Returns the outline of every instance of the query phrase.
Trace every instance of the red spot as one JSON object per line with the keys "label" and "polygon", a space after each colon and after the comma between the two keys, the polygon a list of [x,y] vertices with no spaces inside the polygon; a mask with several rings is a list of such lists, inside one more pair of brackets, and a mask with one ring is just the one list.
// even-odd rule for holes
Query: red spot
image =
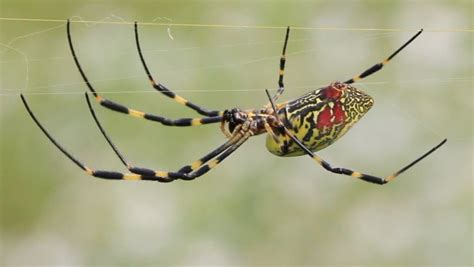
{"label": "red spot", "polygon": [[319,114],[317,118],[316,126],[318,129],[322,129],[325,127],[333,127],[334,125],[343,123],[345,120],[346,116],[341,104],[336,102],[333,107],[332,109],[328,106],[325,107]]}
{"label": "red spot", "polygon": [[340,103],[335,103],[333,110],[334,118],[335,116],[334,123],[337,124],[344,122],[346,115],[345,117],[345,113]]}
{"label": "red spot", "polygon": [[331,110],[329,106],[328,106],[320,112],[317,118],[317,122],[316,127],[320,129],[321,129],[324,127],[328,127],[332,125],[331,118]]}

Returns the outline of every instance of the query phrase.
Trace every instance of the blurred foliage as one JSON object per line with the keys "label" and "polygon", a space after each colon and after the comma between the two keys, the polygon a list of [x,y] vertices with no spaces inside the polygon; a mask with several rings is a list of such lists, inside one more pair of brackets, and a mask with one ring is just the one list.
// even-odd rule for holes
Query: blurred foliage
{"label": "blurred foliage", "polygon": [[[357,85],[375,97],[376,106],[350,133],[319,154],[333,164],[379,175],[388,175],[445,137],[449,138],[447,145],[391,184],[381,187],[330,174],[306,158],[277,158],[265,151],[263,137],[255,137],[212,172],[194,181],[163,184],[148,182],[115,182],[89,178],[51,145],[28,117],[19,99],[19,93],[25,93],[38,116],[63,145],[93,168],[124,170],[101,136],[88,113],[82,93],[86,90],[68,50],[64,23],[1,21],[1,98],[1,258],[5,266],[30,265],[192,265],[196,264],[349,265],[401,266],[472,265],[473,94],[473,32],[429,31],[435,29],[473,29],[472,1],[102,1],[2,0],[0,4],[1,17],[126,21],[212,24],[410,29],[405,31],[292,30],[289,46],[284,101],[335,80],[345,80],[387,56],[421,27],[428,29],[385,69]],[[158,79],[187,98],[204,106],[217,109],[258,107],[266,102],[264,88],[276,88],[278,61],[284,34],[284,29],[171,27],[169,36],[166,26],[141,26],[142,45],[151,70]],[[196,116],[192,112],[156,93],[150,87],[136,53],[132,25],[74,23],[73,37],[79,58],[87,74],[99,91],[112,99],[136,108],[171,117]],[[130,118],[98,108],[100,118],[114,140],[133,163],[158,169],[173,170],[196,159],[225,140],[217,127],[170,128]]]}

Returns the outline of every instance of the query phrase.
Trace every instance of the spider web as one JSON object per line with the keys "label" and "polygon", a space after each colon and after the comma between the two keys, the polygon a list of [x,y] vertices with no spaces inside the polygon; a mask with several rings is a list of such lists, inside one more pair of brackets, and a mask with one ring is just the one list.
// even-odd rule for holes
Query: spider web
{"label": "spider web", "polygon": [[[49,57],[34,55],[28,47],[39,38],[48,39],[46,35],[51,33],[64,34],[65,21],[53,21],[54,27],[42,27],[38,30],[14,37],[0,43],[0,61],[3,71],[9,69],[8,74],[13,72],[22,73],[23,78],[21,82],[12,82],[11,76],[2,74],[3,80],[0,90],[0,97],[9,98],[17,96],[21,93],[25,95],[59,95],[84,94],[84,84],[81,80],[69,82],[61,82],[55,81],[44,84],[31,84],[31,65],[42,64],[46,66],[50,63],[61,66],[71,62],[71,56],[67,53],[59,56]],[[322,48],[309,48],[300,45],[315,43],[327,32],[334,31],[360,32],[359,36],[351,40],[351,43],[364,43],[383,42],[401,33],[414,31],[410,29],[321,28],[299,27],[293,27],[293,32],[299,30],[313,30],[308,34],[290,38],[290,50],[287,54],[291,65],[289,68],[297,68],[297,64],[291,64],[293,58],[309,56],[316,56],[324,52]],[[472,100],[472,90],[466,89],[473,85],[474,77],[470,76],[451,77],[447,76],[438,77],[405,78],[386,80],[368,79],[358,82],[357,86],[370,92],[375,92],[379,90],[386,90],[402,92],[411,88],[421,88],[427,84],[435,84],[455,87],[457,91],[466,91]],[[221,49],[228,51],[235,49],[251,49],[264,46],[279,47],[282,42],[281,38],[270,40],[254,40],[248,37],[244,41],[202,45],[169,46],[165,48],[143,49],[146,55],[189,53],[198,54]],[[218,64],[211,62],[206,65],[170,67],[159,72],[160,76],[175,75],[182,73],[199,73],[205,71],[217,71],[223,69],[243,69],[256,64],[277,62],[279,53],[265,56],[252,55],[241,60]],[[241,35],[246,35],[245,31],[257,29],[262,30],[279,30],[285,27],[264,26],[181,24],[173,23],[172,19],[165,17],[157,17],[149,23],[141,23],[147,26],[158,27],[157,32],[162,35],[165,27],[168,40],[174,41],[173,31],[184,28],[224,29],[239,29]],[[415,113],[401,106],[403,95],[391,94],[392,99],[382,101],[407,120],[412,121],[421,128],[441,138],[444,136],[442,129],[429,127],[430,123],[426,121]],[[129,27],[132,23],[121,17],[113,14],[96,21],[87,21],[78,16],[70,18],[76,28],[85,25],[85,30],[94,31],[98,26],[110,24],[120,27]],[[176,93],[209,94],[241,93],[246,94],[262,94],[263,89],[255,87],[246,88],[229,86],[229,88],[173,89]],[[92,78],[91,82],[98,85],[110,82],[126,82],[132,80],[144,80],[141,68],[136,68],[133,74],[127,73],[119,77],[103,78]],[[317,80],[300,84],[292,82],[287,88],[287,92],[294,91],[303,92],[309,89],[323,86],[328,83]],[[131,88],[127,89],[100,90],[102,94],[157,94],[150,88],[140,89]],[[425,33],[449,33],[468,34],[473,30],[459,29],[425,29]],[[472,130],[467,134],[456,134],[450,141],[464,141],[473,142]],[[136,52],[133,48],[126,51],[119,50],[118,58],[130,56],[135,56]],[[32,20],[27,23],[37,23],[49,20]],[[374,62],[361,62],[359,66],[369,65]],[[471,105],[467,110],[466,114],[473,114]],[[425,94],[431,93],[426,89]],[[77,38],[75,42],[82,41]],[[291,79],[289,74],[286,79]],[[167,60],[164,65],[168,64]]]}

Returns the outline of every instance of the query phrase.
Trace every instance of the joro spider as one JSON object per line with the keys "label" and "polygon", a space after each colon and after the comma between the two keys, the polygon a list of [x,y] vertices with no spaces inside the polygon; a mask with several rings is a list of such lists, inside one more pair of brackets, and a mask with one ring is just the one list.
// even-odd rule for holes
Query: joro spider
{"label": "joro spider", "polygon": [[137,22],[134,26],[137,51],[147,76],[153,88],[180,104],[184,105],[202,115],[204,117],[172,119],[129,108],[123,105],[100,96],[89,81],[78,60],[72,43],[69,19],[67,25],[67,36],[73,59],[86,85],[99,104],[108,109],[134,117],[157,122],[167,126],[193,126],[220,123],[220,129],[229,140],[196,161],[174,172],[156,170],[133,166],[116,147],[99,122],[87,93],[85,95],[89,109],[95,122],[102,134],[122,163],[126,166],[130,173],[90,169],[60,145],[41,124],[28,105],[25,96],[20,96],[30,116],[46,136],[59,150],[87,174],[97,178],[127,180],[150,180],[162,182],[170,182],[176,180],[192,180],[203,175],[215,167],[236,150],[252,136],[267,133],[266,146],[270,153],[283,157],[307,155],[324,168],[333,173],[346,175],[369,182],[382,185],[389,182],[442,146],[448,140],[445,139],[427,152],[393,174],[383,178],[343,168],[334,167],[314,153],[330,145],[345,134],[373,105],[372,97],[360,90],[355,88],[351,84],[378,71],[387,64],[403,49],[422,33],[422,29],[418,32],[386,59],[374,65],[358,75],[344,82],[334,82],[325,87],[314,90],[296,99],[276,104],[274,103],[284,91],[284,75],[286,50],[290,31],[289,26],[286,31],[280,62],[277,92],[273,96],[266,90],[269,102],[260,109],[243,110],[236,108],[223,111],[209,110],[197,105],[174,93],[164,85],[153,78],[147,66],[140,47]]}

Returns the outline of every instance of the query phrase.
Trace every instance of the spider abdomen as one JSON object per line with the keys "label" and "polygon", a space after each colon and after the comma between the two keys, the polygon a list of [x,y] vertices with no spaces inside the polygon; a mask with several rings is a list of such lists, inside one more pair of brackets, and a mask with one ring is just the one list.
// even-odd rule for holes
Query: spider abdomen
{"label": "spider abdomen", "polygon": [[[285,125],[307,148],[314,152],[325,148],[333,143],[345,134],[373,105],[373,99],[365,93],[347,84],[338,82],[334,82],[328,86],[310,92],[294,100],[289,102],[283,107],[278,110],[278,114]],[[268,135],[266,142],[266,146],[269,151],[278,156],[298,156],[306,154],[300,147],[291,140],[287,140],[283,135],[275,137]]]}

